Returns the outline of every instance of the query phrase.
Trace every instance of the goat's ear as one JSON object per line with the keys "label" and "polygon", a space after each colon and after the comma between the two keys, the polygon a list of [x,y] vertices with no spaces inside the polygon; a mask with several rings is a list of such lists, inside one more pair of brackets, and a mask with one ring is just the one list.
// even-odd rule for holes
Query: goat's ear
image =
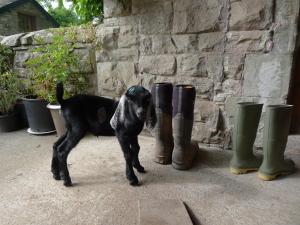
{"label": "goat's ear", "polygon": [[151,100],[148,107],[147,111],[146,126],[149,130],[153,130],[156,124],[157,120],[156,113],[154,105],[152,98],[151,99]]}
{"label": "goat's ear", "polygon": [[127,105],[127,97],[124,95],[123,95],[120,100],[114,114],[111,119],[110,122],[110,124],[114,130],[117,130],[119,126],[119,125],[124,124],[125,118],[125,113]]}

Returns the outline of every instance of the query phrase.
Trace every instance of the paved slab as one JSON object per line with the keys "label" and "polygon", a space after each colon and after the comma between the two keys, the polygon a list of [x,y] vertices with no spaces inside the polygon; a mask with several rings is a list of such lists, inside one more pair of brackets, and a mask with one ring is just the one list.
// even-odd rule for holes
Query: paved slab
{"label": "paved slab", "polygon": [[143,200],[139,200],[139,224],[142,225],[193,225],[193,224],[185,207],[183,202],[179,200],[173,199],[145,199]]}
{"label": "paved slab", "polygon": [[[231,151],[209,150],[202,150],[199,154],[195,166],[189,171],[178,171],[173,169],[171,165],[164,166],[155,163],[151,160],[154,144],[154,139],[146,137],[140,137],[141,153],[141,162],[147,170],[147,174],[137,174],[142,186],[136,187],[129,186],[124,174],[125,166],[123,156],[118,143],[114,137],[97,137],[88,136],[74,149],[69,158],[69,169],[75,185],[71,188],[63,187],[62,182],[53,180],[50,173],[51,147],[56,138],[54,135],[37,137],[27,134],[24,130],[12,133],[0,134],[0,225],[7,225],[100,225],[138,225],[139,221],[138,199],[178,199],[186,203],[189,212],[195,224],[208,225],[299,225],[300,217],[300,172],[271,182],[264,182],[258,179],[256,173],[236,176],[229,173],[228,166],[231,155]],[[297,166],[300,167],[300,136],[291,136],[289,139],[287,155],[295,160]]]}

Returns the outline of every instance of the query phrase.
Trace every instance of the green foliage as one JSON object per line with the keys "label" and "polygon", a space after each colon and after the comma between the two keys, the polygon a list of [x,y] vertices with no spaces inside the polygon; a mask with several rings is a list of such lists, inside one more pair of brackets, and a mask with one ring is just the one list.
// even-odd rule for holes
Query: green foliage
{"label": "green foliage", "polygon": [[5,46],[0,44],[0,114],[4,114],[8,113],[13,110],[13,108],[17,100],[18,94],[18,80],[16,74],[12,72],[12,69],[13,53],[11,49]]}
{"label": "green foliage", "polygon": [[79,71],[79,61],[77,60],[77,56],[74,52],[76,45],[75,31],[72,29],[65,31],[60,29],[53,31],[52,43],[45,45],[42,40],[39,40],[40,46],[32,50],[33,56],[26,64],[31,71],[31,88],[37,96],[46,100],[51,103],[55,103],[56,99],[55,91],[57,82],[63,82],[65,89],[65,97],[69,97],[75,94],[84,92],[88,86],[88,81],[84,74],[80,74],[74,71]]}
{"label": "green foliage", "polygon": [[48,10],[48,13],[59,23],[61,27],[66,27],[74,25],[80,25],[82,22],[73,10],[64,8],[65,7],[61,8],[56,7],[58,8],[53,8]]}
{"label": "green foliage", "polygon": [[[60,26],[65,27],[76,25],[80,25],[80,24],[84,23],[76,13],[74,9],[74,7],[68,8],[65,7],[63,3],[63,0],[38,0],[38,1],[41,5],[45,7],[45,8],[48,12],[60,25]],[[52,3],[54,2],[58,2],[58,6],[56,8],[52,7]]]}
{"label": "green foliage", "polygon": [[93,20],[93,18],[98,17],[100,17],[100,19],[103,15],[103,0],[72,0],[75,7],[75,9],[77,13],[80,17],[83,22],[89,22]]}
{"label": "green foliage", "polygon": [[6,114],[12,111],[17,100],[18,96],[19,85],[17,75],[10,70],[0,74],[0,115],[2,114]]}
{"label": "green foliage", "polygon": [[13,51],[9,48],[1,44],[0,45],[0,74],[1,74],[7,71],[11,68],[12,68]]}

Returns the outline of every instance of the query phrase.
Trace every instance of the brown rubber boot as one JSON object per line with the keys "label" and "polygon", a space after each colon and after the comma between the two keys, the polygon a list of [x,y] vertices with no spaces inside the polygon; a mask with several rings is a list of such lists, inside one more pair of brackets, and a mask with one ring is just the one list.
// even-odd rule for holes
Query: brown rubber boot
{"label": "brown rubber boot", "polygon": [[195,142],[191,142],[191,137],[193,125],[195,96],[196,96],[195,86],[189,85],[176,85],[173,89],[173,130],[174,144],[174,148],[172,156],[172,165],[175,169],[182,170],[186,170],[190,168],[195,157],[198,149],[198,144]]}
{"label": "brown rubber boot", "polygon": [[153,85],[151,90],[152,96],[156,111],[157,118],[157,122],[154,131],[156,141],[154,157],[154,161],[161,164],[169,164],[171,163],[173,147],[174,146],[173,142],[172,129],[172,97],[173,87],[171,83],[157,83]]}

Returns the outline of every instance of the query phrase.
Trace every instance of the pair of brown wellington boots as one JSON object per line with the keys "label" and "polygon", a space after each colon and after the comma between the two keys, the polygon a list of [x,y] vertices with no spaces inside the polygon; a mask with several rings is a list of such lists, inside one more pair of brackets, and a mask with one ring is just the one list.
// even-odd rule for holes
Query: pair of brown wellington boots
{"label": "pair of brown wellington boots", "polygon": [[195,86],[189,85],[178,85],[174,86],[170,83],[157,83],[152,86],[151,92],[153,97],[153,102],[156,109],[157,123],[154,129],[154,132],[156,140],[154,161],[161,164],[168,164],[172,163],[173,168],[180,170],[186,170],[192,167],[192,164],[198,149],[197,143],[191,141],[191,137],[193,125],[195,96],[196,96]]}
{"label": "pair of brown wellington boots", "polygon": [[253,147],[261,115],[263,105],[254,103],[245,102],[237,104],[237,111],[235,118],[233,136],[233,157],[230,163],[230,169],[233,174],[242,174],[258,170],[258,177],[263,180],[267,181],[272,180],[281,175],[289,174],[295,171],[295,165],[292,160],[284,158],[284,153],[288,137],[291,120],[293,106],[289,105],[272,105],[266,106],[266,113],[264,122],[263,141],[263,160],[254,156],[253,151]]}

